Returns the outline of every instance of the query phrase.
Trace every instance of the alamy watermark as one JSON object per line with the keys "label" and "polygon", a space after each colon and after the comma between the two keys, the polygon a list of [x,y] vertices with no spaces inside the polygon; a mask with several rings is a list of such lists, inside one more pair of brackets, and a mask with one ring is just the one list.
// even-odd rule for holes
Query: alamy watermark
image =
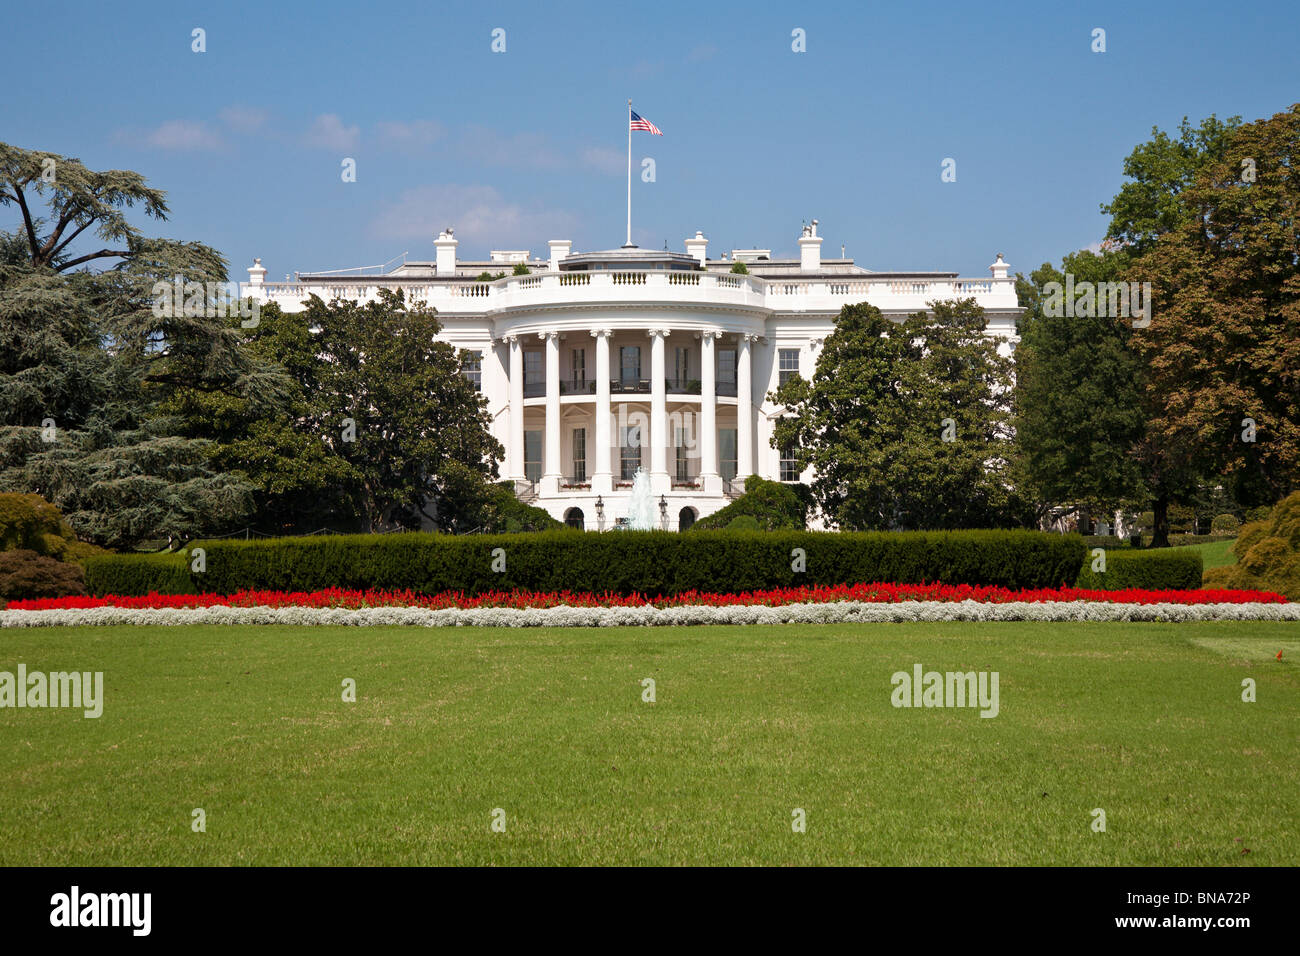
{"label": "alamy watermark", "polygon": [[1069,317],[1132,318],[1134,328],[1145,328],[1150,325],[1152,313],[1152,288],[1150,282],[1105,282],[1095,283],[1088,281],[1076,283],[1073,275],[1066,272],[1064,284],[1052,280],[1044,285],[1043,314],[1051,318]]}
{"label": "alamy watermark", "polygon": [[999,712],[999,672],[953,672],[923,671],[923,665],[916,663],[911,674],[904,671],[895,672],[890,679],[894,689],[891,695],[891,703],[896,708],[964,707],[981,708],[980,718],[995,718]]}
{"label": "alamy watermark", "polygon": [[0,670],[0,708],[83,708],[84,717],[94,719],[102,716],[104,699],[103,688],[103,672],[28,672],[25,664],[19,664],[16,673]]}
{"label": "alamy watermark", "polygon": [[153,299],[152,312],[155,318],[240,317],[243,328],[256,328],[260,323],[260,302],[252,298],[240,298],[238,284],[233,282],[186,282],[177,278],[174,282],[160,281],[155,283],[152,290]]}

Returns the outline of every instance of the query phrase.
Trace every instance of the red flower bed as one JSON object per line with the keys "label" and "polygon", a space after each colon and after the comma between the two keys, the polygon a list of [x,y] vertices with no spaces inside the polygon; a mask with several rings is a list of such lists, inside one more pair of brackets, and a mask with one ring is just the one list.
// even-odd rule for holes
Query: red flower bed
{"label": "red flower bed", "polygon": [[1109,591],[1068,588],[1015,591],[992,586],[875,583],[833,586],[796,587],[728,594],[685,592],[674,597],[563,592],[494,591],[472,597],[456,591],[426,596],[409,591],[329,589],[309,592],[243,590],[232,595],[172,595],[72,597],[12,601],[7,608],[15,610],[84,609],[108,606],[124,608],[201,608],[219,606],[244,607],[335,607],[349,609],[384,606],[415,607],[432,609],[498,607],[526,609],[564,605],[584,607],[715,605],[769,605],[842,601],[893,603],[908,601],[978,601],[987,603],[1085,601],[1140,604],[1287,603],[1287,598],[1270,592],[1239,590],[1177,590],[1155,591],[1135,589]]}

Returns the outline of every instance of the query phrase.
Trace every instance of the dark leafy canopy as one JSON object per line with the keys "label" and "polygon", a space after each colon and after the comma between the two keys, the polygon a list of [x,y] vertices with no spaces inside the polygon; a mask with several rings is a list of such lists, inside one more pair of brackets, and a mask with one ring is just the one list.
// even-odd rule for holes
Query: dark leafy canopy
{"label": "dark leafy canopy", "polygon": [[384,290],[374,303],[308,298],[305,311],[286,315],[273,306],[263,309],[258,327],[248,332],[250,351],[286,369],[294,381],[289,415],[260,415],[243,400],[222,396],[188,395],[179,410],[192,434],[213,436],[218,442],[215,459],[222,469],[239,470],[258,487],[256,524],[261,531],[311,531],[323,527],[371,530],[429,527],[465,531],[506,519],[493,504],[499,496],[488,484],[504,451],[490,433],[486,400],[463,374],[456,348],[434,339],[441,327],[432,309],[407,302],[401,292]]}
{"label": "dark leafy canopy", "polygon": [[1135,340],[1150,377],[1150,427],[1153,449],[1170,465],[1197,473],[1226,476],[1244,505],[1274,502],[1300,486],[1300,107],[1300,103],[1277,115],[1237,128],[1223,152],[1205,164],[1181,197],[1183,219],[1135,262],[1131,272],[1154,285],[1155,307],[1151,326],[1137,331]]}
{"label": "dark leafy canopy", "polygon": [[1124,174],[1129,178],[1111,203],[1102,205],[1102,212],[1112,217],[1107,236],[1137,253],[1145,252],[1163,235],[1176,229],[1188,216],[1181,195],[1192,184],[1203,167],[1225,156],[1234,131],[1241,123],[1241,117],[1234,117],[1221,121],[1212,115],[1193,128],[1184,116],[1176,138],[1153,126],[1151,140],[1136,147],[1124,162]]}
{"label": "dark leafy canopy", "polygon": [[795,376],[770,397],[788,413],[775,424],[773,447],[793,449],[800,468],[815,467],[812,498],[823,515],[842,529],[937,529],[1003,526],[1026,521],[1023,504],[1011,493],[1009,478],[1011,361],[998,354],[996,341],[986,336],[984,311],[970,300],[932,303],[930,312],[913,314],[900,324],[887,319],[871,304],[845,306],[818,359],[812,383]]}
{"label": "dark leafy canopy", "polygon": [[[270,409],[283,401],[288,382],[277,370],[251,359],[224,319],[155,313],[153,289],[156,282],[224,282],[226,264],[218,252],[200,244],[144,237],[126,221],[125,210],[137,204],[156,219],[166,217],[162,192],[147,187],[137,174],[120,171],[94,173],[75,160],[0,144],[0,202],[19,211],[19,231],[0,234],[0,490],[39,493],[60,508],[81,538],[114,547],[222,531],[247,513],[251,485],[211,467],[206,440],[179,435],[179,423],[164,411],[163,402],[177,391],[228,392]],[[85,233],[106,240],[105,248],[77,256],[70,252],[72,241]],[[100,273],[74,266],[115,259],[110,268]],[[52,158],[55,179],[52,184],[40,175]]]}
{"label": "dark leafy canopy", "polygon": [[1034,497],[1046,507],[1075,506],[1102,513],[1135,503],[1145,503],[1146,486],[1134,450],[1145,429],[1141,397],[1142,365],[1132,346],[1132,320],[1121,317],[1082,317],[1048,314],[1065,310],[1044,308],[1044,287],[1051,282],[1065,283],[1065,273],[1072,274],[1076,283],[1121,281],[1129,264],[1125,251],[1081,252],[1064,257],[1060,271],[1045,263],[1026,280],[1019,278],[1017,288],[1024,311],[1019,324],[1020,341],[1016,348],[1015,433],[1022,466]]}

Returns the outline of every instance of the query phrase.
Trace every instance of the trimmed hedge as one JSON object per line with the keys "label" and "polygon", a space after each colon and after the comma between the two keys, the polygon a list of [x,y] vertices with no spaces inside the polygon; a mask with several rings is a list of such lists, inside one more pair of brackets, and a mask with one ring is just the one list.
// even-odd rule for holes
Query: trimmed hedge
{"label": "trimmed hedge", "polygon": [[[691,590],[728,593],[783,586],[884,581],[896,583],[945,582],[1025,588],[1060,586],[1072,582],[1085,555],[1080,537],[1028,531],[845,533],[795,531],[678,533],[629,531],[587,535],[558,531],[525,534],[458,536],[419,533],[204,542],[207,571],[192,576],[199,592],[232,593],[243,588],[308,591],[332,587],[405,589],[427,594],[450,590],[473,594],[494,590],[581,591],[672,595]],[[794,548],[806,551],[806,572],[792,570]],[[505,556],[505,572],[492,571],[495,549]]]}
{"label": "trimmed hedge", "polygon": [[111,594],[130,596],[146,595],[152,592],[164,594],[199,594],[191,580],[188,553],[182,552],[147,554],[113,554],[89,557],[85,561],[85,580],[87,592],[96,596]]}
{"label": "trimmed hedge", "polygon": [[1101,590],[1115,590],[1129,588],[1156,590],[1174,590],[1197,589],[1201,587],[1203,564],[1201,552],[1193,549],[1160,549],[1140,550],[1126,548],[1106,550],[1106,572],[1099,574],[1092,571],[1092,557],[1089,551],[1075,583],[1077,587]]}

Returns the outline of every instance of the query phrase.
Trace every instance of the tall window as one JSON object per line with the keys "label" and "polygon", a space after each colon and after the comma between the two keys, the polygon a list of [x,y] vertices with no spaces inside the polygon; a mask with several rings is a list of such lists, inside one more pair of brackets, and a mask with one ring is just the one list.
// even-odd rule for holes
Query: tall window
{"label": "tall window", "polygon": [[572,379],[575,386],[585,386],[586,382],[585,361],[585,349],[577,348],[572,350],[571,359]]}
{"label": "tall window", "polygon": [[690,378],[689,363],[690,352],[689,348],[683,347],[676,347],[674,355],[674,376],[675,384],[679,387],[684,387]]}
{"label": "tall window", "polygon": [[640,346],[625,346],[620,348],[621,382],[626,387],[636,385],[641,377]]}
{"label": "tall window", "polygon": [[524,432],[525,476],[529,481],[535,482],[540,480],[542,473],[542,453],[543,433],[539,430],[530,430]]}
{"label": "tall window", "polygon": [[536,391],[546,383],[543,370],[543,354],[539,351],[525,351],[524,356],[524,385],[526,391]]}
{"label": "tall window", "polygon": [[736,372],[736,351],[732,349],[718,349],[718,382],[734,385],[737,381]]}
{"label": "tall window", "polygon": [[724,481],[730,481],[736,477],[738,468],[737,461],[737,429],[719,429],[720,474]]}
{"label": "tall window", "polygon": [[799,480],[799,470],[795,456],[794,446],[787,446],[782,448],[780,452],[779,467],[780,481],[787,482],[794,482]]}
{"label": "tall window", "polygon": [[799,374],[799,349],[779,349],[778,386],[784,385],[789,379]]}
{"label": "tall window", "polygon": [[675,426],[676,473],[675,480],[682,482],[689,482],[689,457],[688,438],[686,429],[681,426]]}
{"label": "tall window", "polygon": [[575,484],[586,482],[585,428],[574,428],[572,435],[572,446],[574,477]]}
{"label": "tall window", "polygon": [[482,363],[482,352],[474,350],[463,350],[461,354],[462,358],[461,362],[462,372],[473,385],[477,391],[481,391]]}
{"label": "tall window", "polygon": [[639,426],[620,426],[620,470],[621,480],[630,481],[635,478],[635,474],[641,464],[641,430]]}

